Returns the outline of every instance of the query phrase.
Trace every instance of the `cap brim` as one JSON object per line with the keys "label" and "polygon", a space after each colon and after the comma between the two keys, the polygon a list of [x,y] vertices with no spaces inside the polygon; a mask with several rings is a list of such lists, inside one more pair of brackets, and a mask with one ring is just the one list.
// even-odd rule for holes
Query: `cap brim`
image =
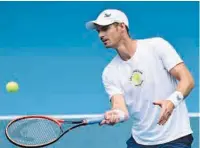
{"label": "cap brim", "polygon": [[114,23],[108,20],[106,21],[101,21],[101,22],[94,20],[96,21],[90,21],[86,23],[86,28],[90,30],[95,29],[96,29],[97,25],[102,26],[106,26],[111,24]]}
{"label": "cap brim", "polygon": [[96,29],[96,24],[95,26],[96,22],[97,21],[90,21],[86,23],[86,28],[90,30],[95,29]]}

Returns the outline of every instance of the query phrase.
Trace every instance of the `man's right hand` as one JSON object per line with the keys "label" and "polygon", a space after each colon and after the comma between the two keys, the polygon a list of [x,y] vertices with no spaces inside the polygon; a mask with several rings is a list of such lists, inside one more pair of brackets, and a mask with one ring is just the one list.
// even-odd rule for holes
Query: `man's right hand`
{"label": "man's right hand", "polygon": [[114,109],[112,110],[110,110],[105,113],[105,119],[99,124],[102,125],[106,124],[110,125],[113,125],[120,122],[124,121],[128,119],[128,115],[126,115],[123,111]]}

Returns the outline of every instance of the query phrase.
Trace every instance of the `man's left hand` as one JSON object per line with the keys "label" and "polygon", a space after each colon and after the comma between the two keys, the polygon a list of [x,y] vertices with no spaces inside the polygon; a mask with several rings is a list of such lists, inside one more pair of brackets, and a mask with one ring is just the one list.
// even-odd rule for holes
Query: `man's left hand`
{"label": "man's left hand", "polygon": [[167,121],[171,115],[173,111],[174,107],[174,104],[169,100],[159,100],[152,103],[155,105],[157,105],[161,107],[161,111],[160,116],[158,123],[160,125],[164,125]]}

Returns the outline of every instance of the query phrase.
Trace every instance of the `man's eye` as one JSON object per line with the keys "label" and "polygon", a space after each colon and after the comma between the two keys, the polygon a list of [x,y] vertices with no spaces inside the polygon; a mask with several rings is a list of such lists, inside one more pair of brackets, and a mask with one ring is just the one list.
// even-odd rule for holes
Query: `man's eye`
{"label": "man's eye", "polygon": [[104,26],[98,29],[95,30],[99,33],[101,31],[107,31],[108,30],[110,26]]}
{"label": "man's eye", "polygon": [[103,31],[107,31],[109,28],[109,26],[104,26],[100,29]]}

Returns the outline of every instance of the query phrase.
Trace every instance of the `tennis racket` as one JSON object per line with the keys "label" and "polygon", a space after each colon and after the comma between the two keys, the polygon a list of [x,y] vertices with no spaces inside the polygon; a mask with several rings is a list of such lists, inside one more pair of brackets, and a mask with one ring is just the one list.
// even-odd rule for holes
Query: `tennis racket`
{"label": "tennis racket", "polygon": [[104,114],[100,114],[87,119],[83,119],[75,120],[71,121],[58,119],[46,116],[26,116],[18,118],[10,122],[7,126],[5,132],[6,136],[10,142],[11,142],[15,145],[22,147],[30,147],[30,148],[47,146],[48,145],[52,144],[57,141],[64,135],[70,131],[76,128],[83,126],[99,123],[104,119]]}

